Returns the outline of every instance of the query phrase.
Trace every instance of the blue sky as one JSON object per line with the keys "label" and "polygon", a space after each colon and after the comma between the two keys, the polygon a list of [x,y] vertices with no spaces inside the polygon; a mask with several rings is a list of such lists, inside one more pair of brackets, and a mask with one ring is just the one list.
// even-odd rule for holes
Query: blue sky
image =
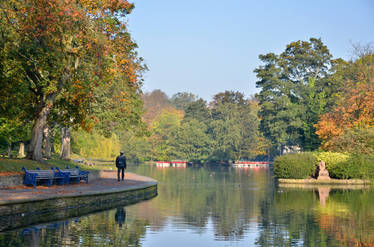
{"label": "blue sky", "polygon": [[139,53],[145,60],[150,70],[145,73],[143,91],[151,91],[159,88],[170,96],[175,93],[184,91],[193,93],[209,101],[214,94],[227,90],[241,91],[248,97],[259,91],[255,87],[256,77],[253,70],[260,65],[258,55],[270,52],[281,53],[285,48],[286,44],[298,40],[307,40],[311,37],[321,38],[335,58],[340,57],[348,60],[352,55],[352,43],[366,44],[374,41],[374,0],[315,0],[311,1],[293,0],[256,1],[246,0],[232,0],[228,1],[218,0],[191,0],[187,1],[177,0],[135,0],[135,9],[128,19],[129,29],[134,39],[139,44]]}

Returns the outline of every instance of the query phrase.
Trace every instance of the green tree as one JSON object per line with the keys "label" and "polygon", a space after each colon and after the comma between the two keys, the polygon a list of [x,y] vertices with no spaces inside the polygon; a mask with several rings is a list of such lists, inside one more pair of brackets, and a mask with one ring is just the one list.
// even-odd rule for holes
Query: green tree
{"label": "green tree", "polygon": [[258,120],[256,115],[252,113],[252,107],[249,100],[245,99],[243,94],[239,92],[225,91],[214,96],[214,100],[210,103],[212,107],[212,120],[210,123],[210,132],[212,135],[214,142],[214,152],[211,159],[216,159],[224,161],[233,160],[243,158],[251,158],[255,156],[254,147],[257,141]]}
{"label": "green tree", "polygon": [[162,110],[161,114],[151,123],[151,135],[149,140],[151,144],[151,151],[153,159],[164,160],[168,160],[171,156],[171,148],[170,143],[172,139],[172,136],[177,130],[180,126],[181,121],[183,118],[183,111],[171,107]]}
{"label": "green tree", "polygon": [[185,111],[188,106],[192,103],[196,101],[198,97],[195,95],[191,93],[183,92],[178,92],[171,97],[170,101],[173,106],[177,109],[183,110]]}
{"label": "green tree", "polygon": [[139,135],[137,132],[131,129],[130,130],[123,132],[120,137],[120,141],[122,148],[120,149],[125,151],[126,156],[130,162],[137,163],[142,163],[146,161],[148,161],[152,159],[151,154],[151,144],[149,140],[152,138],[148,136],[151,134],[147,132],[143,134],[143,133]]}
{"label": "green tree", "polygon": [[211,137],[207,133],[207,127],[205,123],[201,122],[196,119],[191,119],[187,121],[182,121],[181,126],[176,130],[171,139],[170,143],[171,151],[170,150],[171,156],[177,159],[187,160],[191,162],[198,163],[204,163],[209,156],[211,149],[211,144],[212,142]]}
{"label": "green tree", "polygon": [[129,129],[130,128],[136,128],[145,129],[145,124],[143,123],[141,118],[143,114],[143,102],[141,98],[141,92],[139,88],[131,86],[125,77],[103,88],[98,88],[94,94],[95,102],[92,107],[93,111],[93,115],[97,122],[95,125],[95,129],[105,136],[110,137],[112,133],[119,133]]}
{"label": "green tree", "polygon": [[209,108],[207,107],[207,103],[203,99],[199,99],[195,101],[190,103],[186,108],[184,111],[185,112],[185,116],[184,119],[186,120],[191,119],[195,119],[202,122],[207,123],[210,121],[211,121],[211,112]]}
{"label": "green tree", "polygon": [[7,149],[7,153],[10,158],[11,154],[12,146],[13,143],[18,142],[25,141],[27,138],[27,129],[23,122],[16,119],[11,120],[4,118],[0,118],[0,146]]}
{"label": "green tree", "polygon": [[72,143],[71,148],[74,153],[86,158],[92,158],[110,160],[108,159],[113,159],[120,153],[121,145],[118,137],[115,133],[109,137],[102,136],[98,132],[94,130],[89,133],[85,131],[81,130],[72,130]]}
{"label": "green tree", "polygon": [[254,71],[259,79],[256,83],[261,90],[256,96],[259,102],[260,107],[259,116],[261,120],[260,129],[264,136],[270,140],[275,147],[282,153],[284,146],[293,146],[305,150],[312,150],[318,148],[320,142],[315,134],[314,124],[317,123],[319,114],[324,113],[327,107],[327,101],[332,94],[336,93],[331,91],[328,79],[332,72],[333,64],[332,57],[327,48],[320,39],[311,38],[309,42],[305,41],[298,41],[290,43],[286,48],[284,52],[279,55],[272,53],[258,56],[264,65],[258,67]]}

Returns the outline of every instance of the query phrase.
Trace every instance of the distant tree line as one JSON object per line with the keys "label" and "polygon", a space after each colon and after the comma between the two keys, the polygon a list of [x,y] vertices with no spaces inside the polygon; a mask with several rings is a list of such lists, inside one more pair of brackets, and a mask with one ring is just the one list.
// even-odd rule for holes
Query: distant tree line
{"label": "distant tree line", "polygon": [[227,91],[216,94],[211,102],[207,102],[193,94],[185,92],[177,93],[170,98],[159,89],[143,95],[145,109],[145,113],[143,117],[148,126],[148,136],[136,137],[135,133],[127,132],[123,139],[125,151],[127,149],[131,159],[141,162],[155,160],[186,160],[197,163],[234,161],[240,159],[267,159],[269,144],[261,135],[258,128],[260,122],[257,116],[258,106],[255,98],[247,99],[241,92]]}
{"label": "distant tree line", "polygon": [[254,70],[258,79],[256,84],[260,91],[254,97],[246,98],[242,92],[227,91],[216,94],[209,103],[189,92],[180,92],[170,97],[160,90],[147,93],[141,91],[141,75],[147,68],[136,52],[137,45],[132,39],[124,20],[135,6],[126,0],[114,1],[69,1],[55,0],[25,1],[11,0],[0,3],[0,151],[9,155],[17,149],[20,155],[36,160],[50,158],[52,153],[58,153],[62,159],[70,159],[70,151],[82,157],[108,159],[113,157],[123,148],[130,160],[137,162],[160,160],[186,160],[197,163],[223,163],[243,159],[266,160],[286,152],[315,150],[321,149],[343,152],[374,154],[374,54],[372,46],[355,46],[355,57],[348,61],[333,58],[328,49],[320,39],[312,38],[308,41],[296,41],[289,44],[281,54],[270,53],[258,56],[263,64]]}

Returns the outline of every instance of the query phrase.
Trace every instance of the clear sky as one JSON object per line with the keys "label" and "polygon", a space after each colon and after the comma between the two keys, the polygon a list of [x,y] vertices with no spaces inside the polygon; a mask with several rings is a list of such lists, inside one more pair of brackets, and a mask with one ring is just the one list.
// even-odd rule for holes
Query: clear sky
{"label": "clear sky", "polygon": [[135,0],[135,10],[129,17],[129,30],[139,46],[139,53],[145,60],[150,70],[145,74],[143,90],[147,92],[156,89],[161,89],[170,96],[177,92],[191,92],[207,100],[211,99],[214,94],[227,90],[239,91],[249,96],[259,91],[255,87],[256,77],[253,70],[260,65],[258,55],[270,52],[281,53],[285,48],[286,44],[298,40],[307,40],[311,37],[321,38],[328,47],[334,58],[341,57],[348,60],[352,53],[352,42],[364,44],[374,41],[374,0],[271,0],[188,0]]}

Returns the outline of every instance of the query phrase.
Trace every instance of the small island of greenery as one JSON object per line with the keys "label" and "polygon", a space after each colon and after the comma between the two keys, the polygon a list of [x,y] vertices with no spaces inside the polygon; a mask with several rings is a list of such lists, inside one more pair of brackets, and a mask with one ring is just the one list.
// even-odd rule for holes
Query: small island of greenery
{"label": "small island of greenery", "polygon": [[[274,175],[278,178],[280,183],[309,183],[332,184],[338,183],[353,184],[363,183],[365,184],[369,183],[374,177],[374,159],[371,155],[328,152],[306,152],[304,153],[297,153],[280,156],[275,159],[274,166]],[[318,180],[312,178],[317,178],[318,174],[318,165],[321,161],[325,162],[329,174],[332,179],[326,180]],[[346,180],[340,182],[336,180]]]}

